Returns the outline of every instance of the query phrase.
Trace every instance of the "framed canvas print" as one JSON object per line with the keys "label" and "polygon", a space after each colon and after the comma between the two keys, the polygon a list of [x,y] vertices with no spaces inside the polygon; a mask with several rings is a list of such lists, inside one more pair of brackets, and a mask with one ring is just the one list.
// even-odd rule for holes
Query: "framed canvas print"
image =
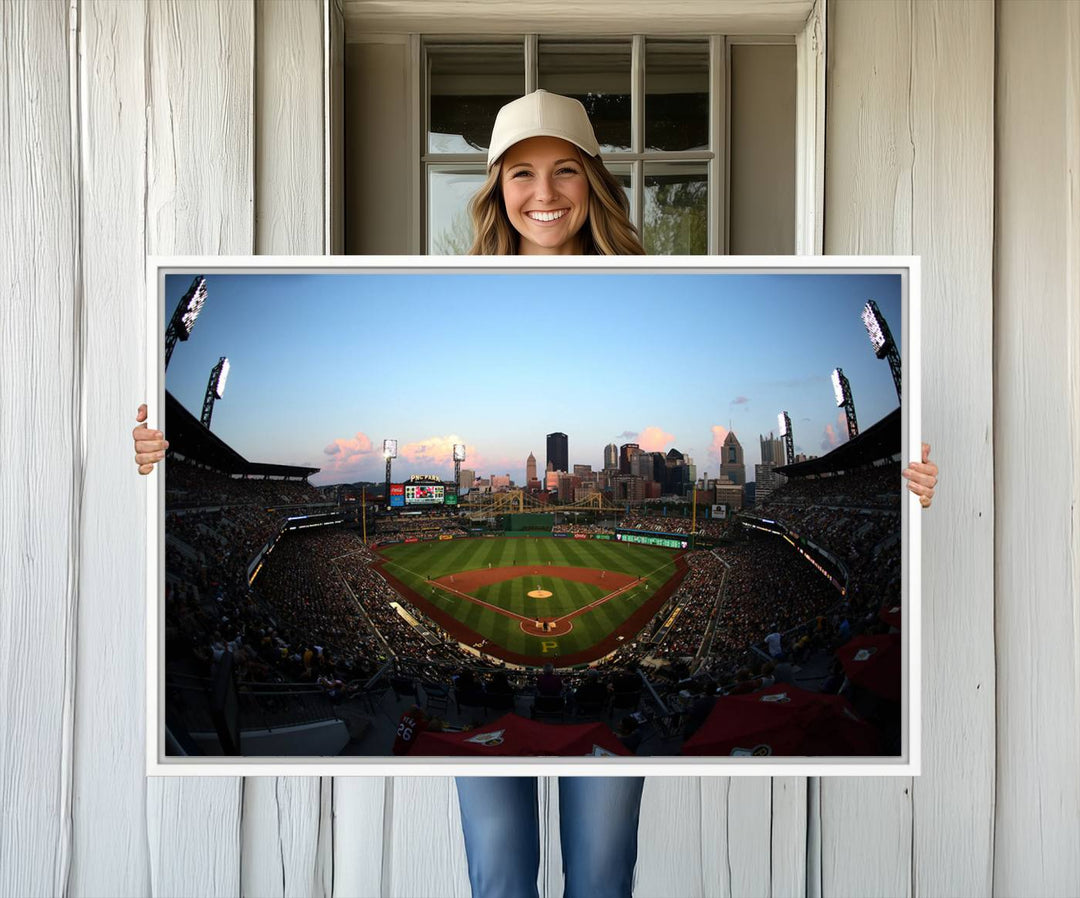
{"label": "framed canvas print", "polygon": [[150,424],[164,430],[171,447],[151,478],[148,604],[148,771],[152,774],[296,774],[910,775],[919,773],[919,506],[900,475],[907,460],[919,459],[919,271],[917,258],[519,257],[150,258]]}

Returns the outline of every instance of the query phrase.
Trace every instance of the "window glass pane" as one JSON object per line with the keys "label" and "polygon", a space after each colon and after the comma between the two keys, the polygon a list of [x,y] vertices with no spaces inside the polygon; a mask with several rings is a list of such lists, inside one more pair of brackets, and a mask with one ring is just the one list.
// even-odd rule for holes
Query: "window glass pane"
{"label": "window glass pane", "polygon": [[666,255],[673,254],[705,254],[707,250],[708,220],[707,187],[707,172],[705,163],[647,163],[644,170],[644,248],[648,254]]}
{"label": "window glass pane", "polygon": [[709,150],[709,66],[708,45],[707,41],[679,42],[646,41],[645,61],[645,151]]}
{"label": "window glass pane", "polygon": [[428,153],[455,153],[486,152],[493,124],[499,108],[511,100],[523,95],[525,90],[523,43],[508,44],[482,44],[447,46],[430,45],[427,51],[428,69],[429,130],[426,143]]}
{"label": "window glass pane", "polygon": [[467,253],[473,238],[472,227],[467,208],[468,202],[485,180],[486,173],[484,165],[476,166],[431,166],[428,171],[428,242],[427,253],[435,255],[463,255]]}
{"label": "window glass pane", "polygon": [[629,151],[631,147],[631,41],[576,43],[564,41],[540,40],[538,47],[538,86],[542,89],[576,98],[585,106],[603,153]]}

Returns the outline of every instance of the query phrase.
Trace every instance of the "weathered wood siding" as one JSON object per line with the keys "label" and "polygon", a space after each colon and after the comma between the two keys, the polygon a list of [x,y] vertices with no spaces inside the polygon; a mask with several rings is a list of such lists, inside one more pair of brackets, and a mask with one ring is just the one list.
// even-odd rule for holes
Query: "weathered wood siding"
{"label": "weathered wood siding", "polygon": [[995,768],[994,731],[994,461],[993,422],[994,6],[986,3],[863,3],[855,1],[829,3],[825,210],[825,253],[915,254],[922,257],[922,431],[943,471],[938,499],[922,520],[923,775],[917,779],[830,779],[821,781],[822,895],[985,895],[991,893]]}
{"label": "weathered wood siding", "polygon": [[[0,303],[0,494],[6,503],[0,538],[0,895],[145,896],[465,896],[468,888],[454,783],[448,778],[145,778],[143,552],[145,480],[132,471],[129,430],[145,389],[144,253],[323,253],[334,245],[330,208],[341,199],[333,128],[344,26],[336,0],[193,2],[186,0],[6,0],[0,18],[4,114],[0,119],[0,274],[7,289]],[[1080,4],[829,0],[824,246],[829,253],[913,253],[923,256],[923,429],[943,470],[938,500],[923,520],[923,775],[916,779],[649,779],[644,792],[637,896],[1075,894],[1080,877],[1080,683],[1080,124]],[[556,782],[544,780],[543,887],[560,895]]]}

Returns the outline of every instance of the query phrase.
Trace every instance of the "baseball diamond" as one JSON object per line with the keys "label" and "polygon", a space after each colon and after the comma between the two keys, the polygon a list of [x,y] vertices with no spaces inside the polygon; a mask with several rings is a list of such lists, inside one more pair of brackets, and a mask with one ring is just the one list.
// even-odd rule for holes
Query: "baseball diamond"
{"label": "baseball diamond", "polygon": [[679,585],[687,569],[681,553],[662,548],[597,540],[580,540],[531,535],[522,537],[476,538],[383,546],[378,570],[399,593],[462,643],[482,646],[484,653],[518,664],[539,664],[549,660],[565,665],[589,662],[610,653],[625,640],[632,640]]}

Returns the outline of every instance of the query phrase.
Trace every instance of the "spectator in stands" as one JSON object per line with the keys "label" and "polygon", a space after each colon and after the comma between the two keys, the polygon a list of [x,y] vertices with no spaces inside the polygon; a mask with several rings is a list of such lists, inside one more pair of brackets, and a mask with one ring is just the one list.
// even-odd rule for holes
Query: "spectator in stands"
{"label": "spectator in stands", "polygon": [[682,735],[684,739],[690,738],[705,721],[715,705],[717,699],[715,682],[707,679],[701,686],[701,693],[699,698],[692,704],[684,717]]}
{"label": "spectator in stands", "polygon": [[772,627],[772,631],[764,638],[770,655],[773,659],[782,660],[783,656],[782,645],[782,637],[778,630],[778,626],[774,623]]}
{"label": "spectator in stands", "polygon": [[537,694],[543,696],[560,696],[563,692],[563,686],[562,679],[554,673],[554,666],[549,662],[544,666],[542,675],[537,680]]}

